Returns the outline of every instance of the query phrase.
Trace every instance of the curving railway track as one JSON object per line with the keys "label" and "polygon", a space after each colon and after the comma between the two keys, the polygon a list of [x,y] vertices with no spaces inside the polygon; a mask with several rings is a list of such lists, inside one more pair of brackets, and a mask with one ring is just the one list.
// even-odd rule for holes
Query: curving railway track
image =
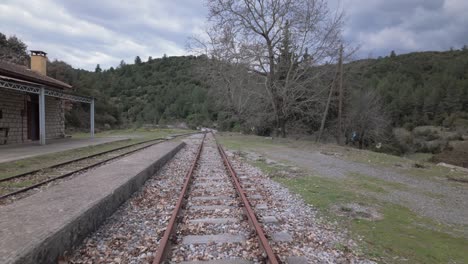
{"label": "curving railway track", "polygon": [[[188,263],[192,261],[205,259],[207,255],[216,261],[212,263],[279,263],[278,258],[273,251],[265,234],[251,206],[244,186],[248,186],[248,181],[241,182],[222,147],[217,143],[213,134],[209,133],[205,135],[199,147],[195,158],[185,176],[184,184],[178,198],[177,202],[153,260],[153,264],[166,263]],[[187,252],[202,252],[203,253],[188,255]]]}
{"label": "curving railway track", "polygon": [[176,137],[187,136],[195,133],[185,133],[187,134],[182,134],[170,136],[167,138],[158,138],[132,144],[88,156],[82,157],[44,168],[20,174],[6,178],[0,180],[0,203],[4,202],[9,199],[17,198],[32,190],[46,185],[61,179],[82,173],[88,170],[144,149]]}

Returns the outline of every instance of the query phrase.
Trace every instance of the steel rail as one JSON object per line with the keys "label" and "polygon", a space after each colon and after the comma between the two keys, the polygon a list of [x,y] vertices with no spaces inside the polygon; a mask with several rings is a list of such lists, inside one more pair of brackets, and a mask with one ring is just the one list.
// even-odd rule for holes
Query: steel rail
{"label": "steel rail", "polygon": [[275,264],[279,263],[278,259],[274,253],[262,228],[247,198],[238,178],[237,174],[233,168],[225,152],[221,146],[218,142],[216,142],[218,150],[231,177],[234,183],[237,192],[240,197],[249,221],[259,240],[261,248],[266,252],[267,258],[266,263]]}
{"label": "steel rail", "polygon": [[187,172],[185,176],[185,181],[182,190],[175,207],[171,215],[171,218],[158,247],[157,251],[152,263],[157,264],[163,263],[167,255],[169,249],[171,236],[173,235],[177,222],[178,217],[179,215],[191,181],[192,180],[192,176],[197,164],[200,157],[204,142],[206,137],[206,133],[205,132],[203,138],[198,148],[196,156],[194,159],[190,168]]}
{"label": "steel rail", "polygon": [[[106,159],[97,163],[81,168],[53,178],[39,182],[39,183],[23,188],[13,192],[8,193],[4,195],[0,196],[0,201],[12,196],[22,193],[41,186],[60,179],[65,178],[77,173],[96,167],[102,164],[119,158],[125,155],[131,154],[136,152],[150,147],[163,142],[167,141],[167,139],[154,139],[147,142],[152,141],[159,140],[159,141],[142,147],[128,152],[123,153],[120,155]],[[178,135],[175,137],[193,134],[193,133]],[[138,143],[134,145],[142,144],[143,143]],[[102,155],[103,153],[98,154]],[[86,157],[89,158],[91,157]],[[67,162],[70,163],[72,162]],[[10,179],[12,178],[7,178]]]}
{"label": "steel rail", "polygon": [[[139,142],[120,147],[113,149],[101,152],[87,156],[67,161],[61,163],[55,164],[51,166],[39,169],[26,172],[12,176],[6,178],[0,179],[0,183],[23,177],[40,172],[45,170],[57,168],[66,165],[76,162],[106,154],[116,151],[122,150],[123,149],[132,147],[138,145],[147,143],[153,141],[163,141],[167,139],[165,138],[154,138],[156,139],[152,139]],[[200,132],[195,132],[197,133],[190,133],[175,135],[172,137],[176,137],[189,135],[198,133]],[[127,141],[131,139],[124,139],[122,140],[114,141],[108,143],[113,143]]]}

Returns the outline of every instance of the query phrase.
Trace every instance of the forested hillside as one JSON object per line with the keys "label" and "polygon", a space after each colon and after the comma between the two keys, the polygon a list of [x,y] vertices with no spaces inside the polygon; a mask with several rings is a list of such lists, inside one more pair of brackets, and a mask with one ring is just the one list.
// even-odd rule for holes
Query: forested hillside
{"label": "forested hillside", "polygon": [[427,52],[411,53],[397,56],[393,55],[385,58],[358,61],[348,64],[349,76],[351,80],[357,79],[360,86],[377,89],[383,100],[384,107],[389,114],[394,127],[404,126],[410,130],[414,127],[424,125],[451,126],[458,122],[468,125],[468,50],[466,47],[461,50],[442,52]]}
{"label": "forested hillside", "polygon": [[[78,93],[95,97],[97,99],[96,110],[97,115],[96,120],[98,127],[104,128],[122,126],[139,126],[143,124],[171,124],[182,120],[191,126],[206,124],[210,125],[215,117],[212,101],[208,99],[208,90],[202,79],[193,72],[198,59],[192,56],[184,56],[182,57],[165,57],[158,59],[150,59],[143,63],[140,58],[135,59],[135,64],[128,65],[123,62],[115,69],[102,70],[98,65],[94,73],[75,69],[63,62],[55,61],[49,64],[48,71],[50,76],[71,83]],[[67,115],[67,125],[74,127],[86,127],[88,123],[87,106],[75,105]]]}
{"label": "forested hillside", "polygon": [[[97,122],[99,127],[151,124],[164,124],[185,121],[192,126],[201,125],[211,125],[218,120],[218,111],[229,112],[229,109],[216,108],[215,100],[210,97],[210,90],[204,76],[197,68],[202,58],[190,56],[181,57],[165,57],[142,62],[138,57],[135,64],[122,63],[114,69],[102,70],[97,67],[95,72],[74,69],[64,62],[54,61],[49,64],[49,75],[72,84],[79,93],[97,97]],[[376,90],[382,99],[383,107],[391,120],[392,127],[404,127],[410,130],[416,126],[429,125],[445,126],[464,125],[468,126],[468,49],[443,52],[429,52],[413,53],[376,59],[359,60],[345,65],[345,86],[349,93],[356,89]],[[86,106],[76,106],[67,116],[68,124],[76,127],[87,126]],[[333,108],[327,124],[333,124],[333,112]],[[227,129],[238,126],[234,123],[222,128]]]}
{"label": "forested hillside", "polygon": [[[170,124],[184,122],[193,127],[201,125],[214,126],[226,130],[234,129],[265,135],[272,133],[277,129],[267,97],[261,75],[252,74],[241,64],[220,63],[213,59],[192,56],[149,58],[144,62],[137,56],[132,64],[126,64],[123,60],[118,66],[103,70],[97,65],[95,71],[76,69],[62,61],[48,62],[48,75],[71,84],[77,93],[96,97],[96,126],[101,129],[134,126],[146,124]],[[346,121],[344,128],[346,134],[356,130],[356,124],[369,130],[391,131],[391,127],[403,127],[412,132],[414,127],[428,125],[439,126],[454,130],[468,127],[468,47],[444,52],[422,52],[397,55],[393,52],[385,58],[359,60],[344,64],[344,82],[345,94],[344,113]],[[288,118],[284,132],[299,131],[303,133],[314,133],[318,128],[328,92],[333,83],[334,65],[328,65],[328,74],[293,92],[302,94],[297,100],[287,94],[282,99],[290,109],[285,112],[283,118]],[[19,39],[13,36],[7,37],[0,33],[0,53],[2,60],[28,65],[27,46]],[[66,115],[67,127],[84,128],[89,127],[88,106],[76,104]],[[331,135],[336,128],[337,99],[335,91],[325,125]],[[309,66],[309,76],[321,71],[316,66]],[[315,100],[310,103],[295,105],[296,100],[306,102],[307,95]],[[302,87],[301,82],[308,78],[305,73],[298,83]],[[381,140],[368,137],[369,142]],[[284,56],[292,55],[283,49]]]}

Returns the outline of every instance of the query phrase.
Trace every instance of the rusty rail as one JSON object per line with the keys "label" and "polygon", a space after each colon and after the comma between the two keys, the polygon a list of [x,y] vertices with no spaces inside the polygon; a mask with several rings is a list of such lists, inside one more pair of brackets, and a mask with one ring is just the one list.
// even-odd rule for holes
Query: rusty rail
{"label": "rusty rail", "polygon": [[[46,169],[56,168],[86,159],[87,159],[102,155],[139,145],[155,141],[155,142],[133,150],[123,153],[120,155],[103,160],[98,162],[78,169],[64,174],[59,176],[42,181],[37,183],[6,194],[0,196],[0,202],[12,196],[37,188],[54,181],[68,177],[77,173],[91,169],[99,166],[104,163],[117,159],[125,155],[128,155],[166,141],[168,140],[164,138],[157,138],[121,147],[107,151],[102,152],[70,161],[65,162],[45,168],[25,173],[0,180],[0,182],[5,182],[28,176]],[[187,135],[196,134],[194,133],[186,133],[188,134],[174,135],[173,137],[183,136]]]}
{"label": "rusty rail", "polygon": [[176,206],[173,211],[168,225],[161,240],[155,257],[153,260],[153,264],[158,264],[162,263],[165,259],[169,249],[171,236],[172,236],[175,230],[176,225],[177,221],[179,215],[189,186],[192,178],[193,173],[195,169],[201,153],[206,136],[206,132],[203,137],[202,141],[198,149],[197,154],[190,168],[186,173],[183,188],[176,204]]}
{"label": "rusty rail", "polygon": [[245,194],[245,192],[242,188],[238,178],[237,174],[230,163],[226,154],[220,144],[217,143],[218,150],[223,159],[225,165],[234,183],[237,192],[240,197],[250,224],[252,228],[255,232],[259,240],[261,248],[265,251],[267,259],[266,262],[272,264],[278,264],[279,262],[271,247],[255,214]]}
{"label": "rusty rail", "polygon": [[[4,182],[9,181],[27,176],[33,174],[46,170],[50,169],[54,169],[63,166],[76,162],[84,160],[111,153],[112,152],[119,151],[124,149],[133,147],[138,145],[142,145],[154,141],[159,141],[154,144],[148,146],[151,146],[160,143],[167,140],[167,138],[156,138],[147,140],[135,143],[112,149],[94,154],[82,157],[67,161],[56,164],[51,166],[30,171],[15,175],[0,179],[0,182]],[[167,137],[175,137],[186,136],[199,133],[201,132],[195,132],[193,133],[186,133],[182,134],[170,135]],[[127,141],[131,139],[125,139],[121,140],[114,141],[108,143],[113,143]]]}

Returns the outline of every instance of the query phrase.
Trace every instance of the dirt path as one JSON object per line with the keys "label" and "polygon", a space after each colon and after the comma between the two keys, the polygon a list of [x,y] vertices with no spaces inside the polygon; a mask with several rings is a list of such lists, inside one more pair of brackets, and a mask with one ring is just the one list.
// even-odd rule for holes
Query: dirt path
{"label": "dirt path", "polygon": [[445,181],[431,180],[404,174],[391,168],[379,168],[362,163],[347,160],[334,156],[325,155],[315,150],[303,150],[295,148],[274,146],[267,148],[258,148],[258,152],[271,159],[279,161],[284,160],[322,176],[337,179],[343,179],[350,177],[350,173],[359,173],[394,183],[403,184],[405,188],[396,188],[387,193],[371,193],[377,198],[405,206],[419,214],[449,225],[461,225],[465,236],[468,236],[468,189],[466,185],[461,185],[449,184]]}

